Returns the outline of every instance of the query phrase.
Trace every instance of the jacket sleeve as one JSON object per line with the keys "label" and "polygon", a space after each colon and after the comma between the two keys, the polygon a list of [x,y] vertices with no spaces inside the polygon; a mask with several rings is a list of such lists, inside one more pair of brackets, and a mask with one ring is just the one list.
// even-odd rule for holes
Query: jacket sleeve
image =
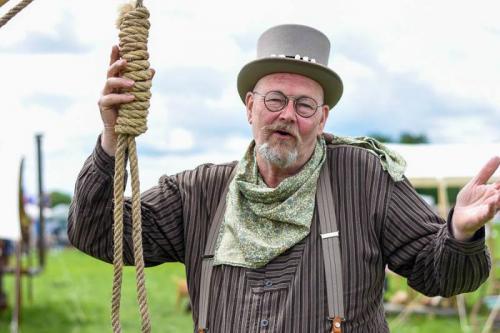
{"label": "jacket sleeve", "polygon": [[410,287],[428,296],[440,295],[446,297],[475,290],[487,279],[491,266],[490,258],[485,242],[485,234],[484,227],[478,231],[470,241],[459,241],[454,238],[451,231],[451,218],[454,210],[451,210],[447,221],[439,217],[432,209],[417,193],[405,177],[404,181],[394,183],[389,199],[383,234],[383,249],[386,262],[391,270],[407,278]]}
{"label": "jacket sleeve", "polygon": [[[70,241],[75,247],[92,256],[107,262],[113,262],[113,190],[114,158],[104,153],[99,140],[92,154],[86,161],[76,181],[75,190],[68,218],[68,236]],[[175,177],[162,176],[157,185],[141,194],[141,205],[144,257],[146,266],[153,266],[168,261],[184,261],[184,235],[182,219],[182,202]],[[124,213],[124,261],[126,265],[133,265],[133,251],[131,215],[131,203],[130,198],[125,198]]]}

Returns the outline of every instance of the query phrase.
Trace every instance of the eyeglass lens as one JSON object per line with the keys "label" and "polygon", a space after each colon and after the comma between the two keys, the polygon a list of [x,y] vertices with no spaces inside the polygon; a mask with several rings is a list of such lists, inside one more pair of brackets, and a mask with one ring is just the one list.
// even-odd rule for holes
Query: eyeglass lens
{"label": "eyeglass lens", "polygon": [[[275,112],[280,111],[285,108],[288,103],[289,98],[282,93],[277,91],[272,91],[265,94],[264,100],[266,107],[271,111]],[[315,112],[317,108],[317,103],[311,97],[302,96],[295,99],[294,103],[296,112],[303,117],[311,117]]]}

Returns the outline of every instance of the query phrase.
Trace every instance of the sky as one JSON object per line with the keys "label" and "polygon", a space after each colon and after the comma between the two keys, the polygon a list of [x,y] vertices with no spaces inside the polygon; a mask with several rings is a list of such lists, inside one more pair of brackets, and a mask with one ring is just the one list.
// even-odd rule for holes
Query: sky
{"label": "sky", "polygon": [[[216,163],[240,159],[251,138],[244,107],[237,94],[236,80],[239,70],[256,56],[256,42],[260,34],[273,25],[291,23],[310,25],[324,32],[331,41],[330,67],[340,75],[344,84],[344,96],[331,113],[325,130],[339,135],[356,136],[381,133],[396,137],[402,132],[425,133],[432,143],[463,143],[500,142],[500,3],[496,0],[460,1],[399,0],[381,1],[342,0],[314,1],[175,1],[143,0],[151,12],[149,46],[151,66],[156,69],[147,132],[136,139],[139,151],[141,189],[155,185],[162,174],[171,174],[209,162]],[[46,191],[60,190],[71,194],[80,168],[93,149],[102,127],[97,104],[105,80],[111,46],[118,41],[115,25],[118,9],[124,1],[97,1],[37,0],[0,29],[0,87],[2,126],[0,144],[17,147],[27,158],[25,185],[30,193],[36,193],[35,134],[43,134],[44,168],[44,186]],[[11,0],[0,9],[1,16],[19,1]]]}

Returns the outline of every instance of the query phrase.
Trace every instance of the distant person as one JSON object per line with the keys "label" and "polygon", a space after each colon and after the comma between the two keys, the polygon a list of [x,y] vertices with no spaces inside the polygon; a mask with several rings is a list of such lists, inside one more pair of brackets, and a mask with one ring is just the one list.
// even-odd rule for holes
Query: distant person
{"label": "distant person", "polygon": [[[385,266],[406,278],[411,287],[427,295],[450,296],[475,290],[487,279],[490,269],[490,260],[484,239],[484,225],[500,209],[500,183],[485,185],[500,164],[499,156],[492,158],[472,181],[463,188],[447,220],[441,219],[418,195],[404,176],[404,161],[395,153],[372,139],[347,139],[322,132],[330,112],[342,95],[343,85],[338,75],[328,67],[330,44],[325,34],[310,27],[298,25],[281,25],[270,28],[260,36],[257,47],[258,58],[244,66],[238,75],[238,93],[244,104],[253,139],[238,163],[208,164],[170,176],[161,176],[158,185],[142,193],[143,242],[145,263],[149,266],[175,261],[185,263],[195,330],[215,332],[389,332],[382,301]],[[113,262],[113,177],[117,135],[113,132],[119,105],[134,100],[132,95],[118,92],[132,87],[133,82],[119,77],[127,63],[119,57],[117,47],[113,47],[108,75],[99,104],[104,129],[91,156],[87,159],[79,175],[69,217],[69,239],[77,248],[106,262]],[[129,200],[125,209],[125,259],[127,264],[133,264]],[[219,222],[221,226],[209,240],[210,227]],[[225,205],[218,220],[216,212],[219,204]],[[208,300],[199,298],[209,287]],[[338,229],[330,229],[334,216]],[[340,250],[336,248],[335,240],[340,240]],[[212,275],[204,273],[213,266]],[[209,245],[214,245],[213,258]]]}

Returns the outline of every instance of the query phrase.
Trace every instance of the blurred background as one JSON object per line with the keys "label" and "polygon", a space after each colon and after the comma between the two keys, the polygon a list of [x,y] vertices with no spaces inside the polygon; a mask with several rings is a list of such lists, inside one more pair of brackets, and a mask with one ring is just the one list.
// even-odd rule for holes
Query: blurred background
{"label": "blurred background", "polygon": [[[236,92],[236,76],[243,65],[254,58],[257,38],[266,29],[276,24],[291,23],[311,25],[324,32],[332,43],[330,65],[344,81],[344,96],[330,114],[325,131],[344,136],[374,136],[400,152],[408,162],[407,175],[427,202],[444,216],[453,204],[458,191],[490,157],[500,152],[500,4],[493,0],[480,0],[473,2],[396,0],[371,2],[355,0],[325,1],[257,1],[243,3],[235,1],[145,1],[151,13],[149,48],[152,67],[156,69],[147,132],[137,139],[142,190],[155,185],[160,175],[174,173],[208,162],[223,162],[240,159],[251,138],[242,103]],[[66,230],[68,206],[79,169],[94,147],[101,128],[97,102],[105,80],[111,46],[118,41],[115,25],[118,8],[124,1],[88,1],[39,0],[32,3],[0,29],[0,112],[5,124],[0,132],[1,211],[0,232],[0,332],[93,332],[110,331],[109,306],[111,297],[112,267],[73,250],[67,241]],[[495,315],[500,288],[495,262],[500,253],[498,227],[494,220],[487,228],[488,242],[493,254],[494,268],[488,282],[477,292],[451,299],[427,299],[410,290],[403,279],[388,272],[388,288],[385,299],[392,332],[485,332],[500,326]],[[192,332],[192,319],[187,309],[189,302],[182,294],[184,270],[181,264],[166,264],[146,271],[154,332]],[[132,270],[126,270],[123,303],[124,330],[138,331],[139,323]],[[0,16],[16,5],[20,0],[1,0]]]}

